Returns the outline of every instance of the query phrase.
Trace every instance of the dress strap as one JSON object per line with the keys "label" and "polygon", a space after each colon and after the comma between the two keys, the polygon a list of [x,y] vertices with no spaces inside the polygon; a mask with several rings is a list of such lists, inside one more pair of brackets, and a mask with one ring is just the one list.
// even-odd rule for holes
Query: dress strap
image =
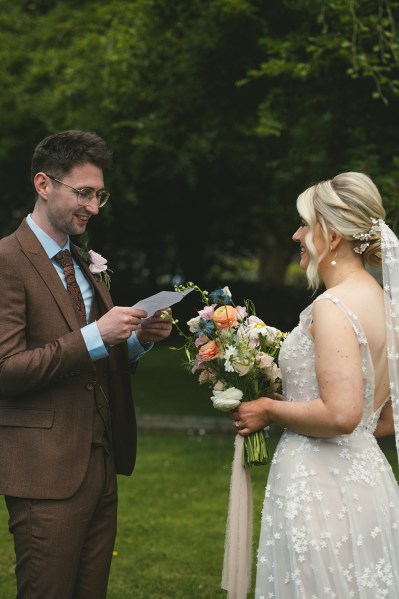
{"label": "dress strap", "polygon": [[367,338],[363,330],[358,317],[353,311],[349,308],[337,297],[329,293],[323,293],[314,300],[313,304],[319,301],[324,300],[328,300],[332,302],[339,307],[339,308],[346,316],[351,323],[360,345],[368,347],[368,343]]}

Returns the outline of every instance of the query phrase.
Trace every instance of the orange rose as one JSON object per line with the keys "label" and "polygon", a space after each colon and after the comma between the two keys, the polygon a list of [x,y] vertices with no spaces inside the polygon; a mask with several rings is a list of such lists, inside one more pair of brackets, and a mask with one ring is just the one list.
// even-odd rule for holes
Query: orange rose
{"label": "orange rose", "polygon": [[210,361],[216,358],[220,354],[219,349],[215,341],[212,340],[201,346],[197,354],[197,358],[200,363],[206,361]]}
{"label": "orange rose", "polygon": [[216,326],[222,329],[226,329],[230,327],[233,327],[237,325],[237,309],[230,305],[225,306],[221,306],[215,310],[213,320]]}

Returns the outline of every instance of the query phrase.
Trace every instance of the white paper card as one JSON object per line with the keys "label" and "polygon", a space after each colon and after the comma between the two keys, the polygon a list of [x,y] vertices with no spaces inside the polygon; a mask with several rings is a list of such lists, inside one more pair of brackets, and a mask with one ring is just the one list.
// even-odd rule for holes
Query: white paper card
{"label": "white paper card", "polygon": [[157,311],[161,309],[165,309],[179,302],[189,293],[194,289],[187,289],[181,292],[166,291],[162,291],[146,298],[141,300],[131,307],[142,309],[147,311],[149,317],[153,315]]}

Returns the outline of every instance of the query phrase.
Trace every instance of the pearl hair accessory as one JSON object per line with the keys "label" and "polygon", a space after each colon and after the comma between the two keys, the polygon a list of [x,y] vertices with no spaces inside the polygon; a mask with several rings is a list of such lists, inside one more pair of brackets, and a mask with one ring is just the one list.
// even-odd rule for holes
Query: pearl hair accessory
{"label": "pearl hair accessory", "polygon": [[358,246],[354,247],[354,252],[362,255],[369,246],[369,241],[376,233],[381,231],[381,223],[385,224],[382,219],[376,219],[371,217],[370,221],[374,224],[369,231],[365,233],[357,233],[353,234],[353,238],[357,240],[364,241]]}

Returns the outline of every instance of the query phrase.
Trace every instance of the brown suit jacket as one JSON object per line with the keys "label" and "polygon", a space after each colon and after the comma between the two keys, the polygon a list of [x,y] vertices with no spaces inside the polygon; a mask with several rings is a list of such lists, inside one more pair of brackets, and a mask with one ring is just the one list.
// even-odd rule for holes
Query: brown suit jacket
{"label": "brown suit jacket", "polygon": [[[24,220],[16,232],[0,241],[0,494],[34,498],[68,498],[78,489],[87,469],[92,439],[94,393],[96,389],[96,370],[89,356],[71,300],[54,267],[27,223]],[[136,424],[131,392],[129,363],[126,343],[122,343],[109,350],[108,385],[115,457],[118,473],[129,475],[133,470],[136,451]],[[97,296],[102,314],[113,306],[107,287],[94,278],[87,265],[72,248],[73,253],[90,281]]]}

